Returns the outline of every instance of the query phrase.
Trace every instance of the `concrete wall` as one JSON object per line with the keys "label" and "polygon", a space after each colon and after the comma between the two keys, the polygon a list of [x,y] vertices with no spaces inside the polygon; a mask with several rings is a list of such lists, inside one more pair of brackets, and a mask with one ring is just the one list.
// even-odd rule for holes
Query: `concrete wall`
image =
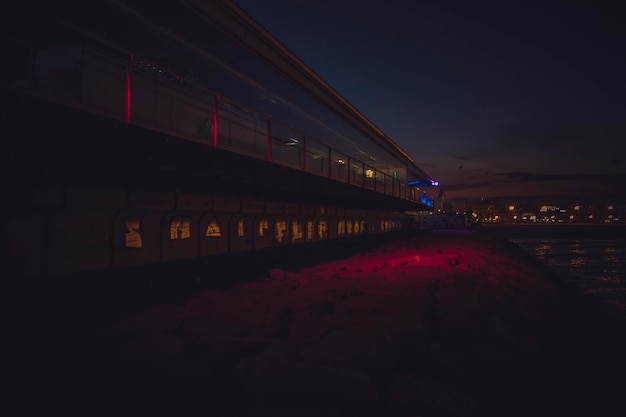
{"label": "concrete wall", "polygon": [[295,202],[254,200],[205,195],[81,186],[40,191],[42,196],[33,209],[32,200],[28,213],[20,212],[5,216],[2,221],[2,240],[7,243],[4,249],[6,269],[15,277],[55,276],[77,272],[128,267],[227,254],[309,242],[358,237],[366,234],[390,232],[410,228],[410,218],[400,213],[349,209],[334,206],[303,204]]}

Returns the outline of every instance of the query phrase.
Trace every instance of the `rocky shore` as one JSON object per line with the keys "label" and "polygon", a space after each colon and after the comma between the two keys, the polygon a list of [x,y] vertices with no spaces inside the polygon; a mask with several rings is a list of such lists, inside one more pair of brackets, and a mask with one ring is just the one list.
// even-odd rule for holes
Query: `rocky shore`
{"label": "rocky shore", "polygon": [[[10,415],[33,415],[42,411],[66,415],[227,416],[231,417],[258,416],[485,416],[624,415],[625,327],[602,315],[589,301],[567,286],[549,269],[503,239],[481,231],[425,232],[313,265],[290,257],[265,270],[242,264],[201,272],[219,278],[249,270],[248,279],[180,294],[152,304],[67,326],[67,317],[80,317],[92,293],[43,293],[5,292],[5,375],[9,388],[4,392]],[[110,304],[121,302],[111,293]]]}

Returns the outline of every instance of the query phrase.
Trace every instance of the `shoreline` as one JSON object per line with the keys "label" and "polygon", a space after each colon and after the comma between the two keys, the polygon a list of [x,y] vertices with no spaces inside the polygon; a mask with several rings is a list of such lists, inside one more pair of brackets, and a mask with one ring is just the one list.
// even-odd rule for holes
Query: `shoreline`
{"label": "shoreline", "polygon": [[[238,417],[323,416],[484,416],[563,415],[584,412],[591,415],[608,415],[620,405],[621,380],[626,367],[623,356],[625,328],[597,311],[589,300],[564,283],[548,268],[510,242],[479,229],[464,233],[428,232],[371,245],[340,256],[321,256],[313,263],[303,251],[290,253],[291,258],[276,258],[271,270],[249,268],[248,279],[212,287],[207,286],[125,313],[119,312],[79,330],[63,329],[62,318],[82,314],[78,308],[89,303],[89,298],[72,305],[52,298],[43,306],[36,297],[11,304],[14,329],[7,344],[12,351],[9,376],[14,380],[9,397],[28,409],[32,394],[45,400],[48,410],[59,409],[68,415],[132,412],[162,416],[210,414]],[[226,265],[207,279],[227,279],[235,270]]]}

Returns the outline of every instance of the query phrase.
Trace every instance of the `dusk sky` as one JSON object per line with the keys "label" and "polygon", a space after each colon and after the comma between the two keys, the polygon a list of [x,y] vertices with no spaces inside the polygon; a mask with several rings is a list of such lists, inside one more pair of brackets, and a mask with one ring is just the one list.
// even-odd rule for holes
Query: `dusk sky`
{"label": "dusk sky", "polygon": [[616,6],[595,1],[489,2],[483,1],[259,0],[236,0],[238,4],[312,69],[412,156],[420,167],[440,182],[448,201],[472,201],[480,198],[512,201],[522,197],[540,197],[537,201],[551,202],[547,196],[572,196],[584,202],[583,196],[621,201],[626,200],[626,30]]}

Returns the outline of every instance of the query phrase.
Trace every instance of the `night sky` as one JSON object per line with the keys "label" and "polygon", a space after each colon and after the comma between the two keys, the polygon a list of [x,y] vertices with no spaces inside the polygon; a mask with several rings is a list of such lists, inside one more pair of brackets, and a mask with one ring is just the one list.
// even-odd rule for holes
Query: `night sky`
{"label": "night sky", "polygon": [[596,1],[489,2],[479,1],[265,0],[236,0],[241,7],[413,157],[420,167],[441,183],[446,199],[456,205],[481,199],[500,201],[528,201],[548,203],[607,200],[617,204],[626,200],[626,30],[616,6]]}

